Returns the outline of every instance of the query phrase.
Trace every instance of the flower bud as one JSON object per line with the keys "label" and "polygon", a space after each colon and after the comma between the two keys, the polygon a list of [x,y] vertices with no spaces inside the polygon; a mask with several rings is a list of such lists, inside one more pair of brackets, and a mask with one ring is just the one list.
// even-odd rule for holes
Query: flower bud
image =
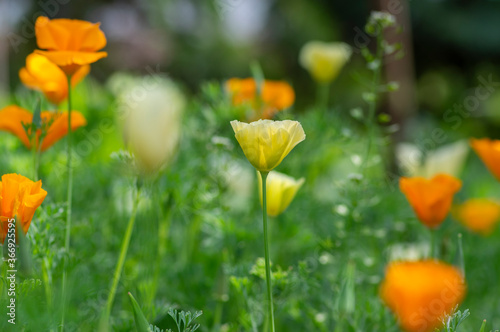
{"label": "flower bud", "polygon": [[[267,214],[270,216],[277,216],[285,211],[292,201],[300,188],[304,182],[304,178],[296,179],[287,175],[274,171],[273,171],[268,174],[266,185],[267,203]],[[259,189],[261,205],[262,205],[262,180],[260,175],[258,175],[259,183]]]}

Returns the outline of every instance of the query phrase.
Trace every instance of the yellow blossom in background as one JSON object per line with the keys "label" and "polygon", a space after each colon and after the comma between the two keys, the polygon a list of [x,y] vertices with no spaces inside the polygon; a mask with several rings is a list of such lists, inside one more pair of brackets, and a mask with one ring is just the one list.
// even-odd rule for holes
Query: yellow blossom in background
{"label": "yellow blossom in background", "polygon": [[465,226],[472,231],[484,235],[488,235],[492,233],[500,217],[500,204],[494,201],[486,199],[470,199],[464,203],[455,207],[453,211],[453,216]]}
{"label": "yellow blossom in background", "polygon": [[[33,114],[27,110],[17,106],[11,105],[0,110],[0,130],[9,132],[17,136],[28,149],[32,149],[32,144],[22,124],[31,124],[33,119]],[[42,123],[46,124],[47,128],[39,150],[44,151],[66,135],[68,132],[68,112],[63,112],[43,111],[41,114]],[[74,130],[82,126],[86,125],[86,121],[84,117],[80,112],[72,111],[71,116],[71,128]],[[39,139],[42,133],[38,129],[37,136],[37,146],[39,143]]]}
{"label": "yellow blossom in background", "polygon": [[16,217],[18,222],[20,223],[25,234],[27,233],[32,219],[36,210],[44,200],[47,194],[45,190],[41,188],[42,184],[41,180],[34,182],[24,176],[17,174],[6,174],[1,176],[0,187],[0,220],[1,224],[0,231],[0,239],[2,244],[7,234],[8,228],[8,220]]}
{"label": "yellow blossom in background", "polygon": [[332,81],[337,77],[341,70],[350,58],[352,53],[352,49],[349,45],[342,42],[333,42],[329,43],[318,41],[310,41],[303,46],[300,52],[299,59],[301,66],[307,70],[313,78],[315,80],[320,83],[327,83]]}
{"label": "yellow blossom in background", "polygon": [[256,114],[251,115],[255,119],[271,119],[277,112],[292,106],[295,100],[295,93],[290,84],[284,81],[277,81],[265,80],[263,81],[260,94],[258,94],[257,84],[253,78],[248,78],[242,79],[236,78],[232,78],[226,81],[225,88],[231,98],[233,105],[237,106],[246,104],[250,105]]}
{"label": "yellow blossom in background", "polygon": [[133,152],[140,171],[144,173],[153,173],[157,171],[163,166],[171,162],[176,153],[181,133],[181,124],[182,116],[186,102],[184,96],[171,80],[159,76],[150,77],[153,83],[140,98],[134,99],[133,92],[142,87],[145,81],[138,79],[126,89],[120,97],[124,100],[123,134],[125,145]]}
{"label": "yellow blossom in background", "polygon": [[58,66],[68,75],[73,75],[83,66],[93,63],[107,56],[107,52],[97,52],[105,47],[107,42],[104,34],[100,29],[100,23],[93,23],[85,21],[72,19],[50,19],[41,15],[35,22],[35,32],[38,47],[46,50],[35,50],[35,52],[46,57],[52,62]]}
{"label": "yellow blossom in background", "polygon": [[[49,60],[44,56],[32,52],[26,59],[26,66],[19,71],[19,76],[24,85],[32,89],[38,90],[42,92],[50,102],[57,105],[67,98],[68,94],[68,82],[65,73],[56,65]],[[71,83],[74,88],[90,71],[90,65],[84,65],[79,68],[71,78]]]}
{"label": "yellow blossom in background", "polygon": [[[277,216],[285,211],[292,201],[298,191],[305,181],[304,178],[296,179],[285,174],[274,171],[269,173],[267,180],[267,214],[270,216]],[[262,206],[262,179],[260,175],[258,176],[260,200]]]}
{"label": "yellow blossom in background", "polygon": [[231,123],[235,136],[248,160],[258,171],[265,172],[269,172],[281,163],[281,162],[296,145],[305,139],[305,134],[300,122],[289,120],[280,121],[262,120],[246,123],[234,120]]}
{"label": "yellow blossom in background", "polygon": [[443,222],[450,210],[454,194],[460,190],[461,186],[461,181],[449,175],[443,174],[439,174],[430,179],[419,177],[406,178],[402,177],[400,180],[400,189],[405,195],[410,204],[414,210],[419,220],[429,228],[436,228]]}
{"label": "yellow blossom in background", "polygon": [[470,143],[472,147],[492,174],[500,181],[500,140],[493,140],[486,138],[482,139],[471,139]]}
{"label": "yellow blossom in background", "polygon": [[466,285],[462,273],[455,267],[436,260],[423,260],[412,262],[392,262],[387,266],[385,277],[380,288],[380,295],[382,299],[398,318],[401,328],[408,332],[430,332],[442,325],[442,319],[453,312],[454,308],[463,300],[466,290]]}

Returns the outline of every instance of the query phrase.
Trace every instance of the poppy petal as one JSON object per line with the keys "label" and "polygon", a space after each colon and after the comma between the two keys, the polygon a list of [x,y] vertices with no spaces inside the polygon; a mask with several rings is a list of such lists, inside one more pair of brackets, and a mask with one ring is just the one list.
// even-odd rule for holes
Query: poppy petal
{"label": "poppy petal", "polygon": [[31,145],[28,137],[23,126],[23,123],[32,123],[32,114],[28,111],[20,107],[14,105],[10,105],[0,110],[0,129],[11,133],[17,136],[28,149],[30,149]]}
{"label": "poppy petal", "polygon": [[[52,117],[53,121],[48,130],[47,133],[42,142],[41,151],[44,151],[66,135],[67,135],[68,131],[68,112],[64,112],[55,116],[53,112],[42,112],[42,117],[44,120]],[[71,111],[71,127],[72,131],[78,128],[87,124],[86,120],[81,113],[76,111]]]}

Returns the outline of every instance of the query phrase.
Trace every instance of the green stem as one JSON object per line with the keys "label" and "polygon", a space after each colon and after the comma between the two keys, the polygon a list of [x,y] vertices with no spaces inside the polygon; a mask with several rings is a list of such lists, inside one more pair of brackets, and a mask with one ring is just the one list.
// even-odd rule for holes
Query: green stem
{"label": "green stem", "polygon": [[[154,269],[154,275],[153,284],[151,288],[150,299],[151,302],[154,301],[158,287],[160,276],[162,262],[164,261],[167,252],[171,221],[171,204],[168,205],[169,209],[166,213],[166,216],[163,212],[163,205],[161,202],[161,197],[159,187],[159,183],[155,181],[154,185],[155,189],[155,198],[158,207],[157,211],[158,225],[158,235],[157,252],[156,263]],[[173,193],[169,193],[169,200],[173,199],[172,197]]]}
{"label": "green stem", "polygon": [[269,323],[270,319],[269,312],[267,312],[262,331],[264,332],[268,332],[269,330]]}
{"label": "green stem", "polygon": [[465,264],[463,246],[462,239],[462,235],[460,232],[457,236],[458,240],[458,248],[459,266],[460,268],[464,278],[465,278]]}
{"label": "green stem", "polygon": [[217,299],[217,302],[214,314],[214,321],[212,331],[217,331],[217,330],[220,326],[219,327],[221,320],[222,316],[222,312],[224,303],[221,299]]}
{"label": "green stem", "polygon": [[269,248],[268,228],[267,215],[267,206],[266,187],[267,177],[270,172],[264,172],[260,172],[262,179],[262,186],[263,208],[263,230],[264,234],[265,256],[266,278],[267,287],[268,305],[269,316],[271,328],[271,332],[275,332],[274,315],[273,304],[272,287],[271,272]]}
{"label": "green stem", "polygon": [[60,329],[64,332],[65,309],[67,297],[67,272],[69,256],[70,242],[71,226],[72,204],[72,191],[73,181],[72,158],[72,146],[71,113],[72,109],[71,100],[71,75],[67,75],[68,89],[68,123],[67,146],[67,168],[68,176],[67,199],[66,225],[65,234],[65,252],[63,265],[62,288],[62,315]]}
{"label": "green stem", "polygon": [[366,169],[370,154],[371,150],[374,133],[374,130],[376,126],[375,117],[378,98],[380,81],[382,68],[383,64],[383,34],[379,33],[377,36],[377,43],[376,60],[374,61],[379,61],[379,65],[374,69],[372,87],[372,91],[371,91],[373,100],[369,102],[368,116],[365,122],[367,128],[368,136],[368,141],[366,153],[365,157],[363,161],[363,169]]}
{"label": "green stem", "polygon": [[107,325],[110,315],[117,288],[121,275],[123,267],[126,257],[136,217],[138,207],[139,203],[140,193],[140,189],[136,187],[136,197],[133,204],[133,209],[129,220],[124,238],[122,244],[121,248],[118,262],[115,270],[110,291],[107,302],[103,323]]}
{"label": "green stem", "polygon": [[35,181],[38,181],[39,177],[39,173],[40,159],[41,152],[40,151],[41,143],[40,141],[40,146],[37,150],[35,154]]}
{"label": "green stem", "polygon": [[33,133],[31,139],[32,152],[33,164],[33,181],[38,181],[39,177],[39,164],[41,152],[41,147],[43,139],[44,138],[37,138],[37,137],[36,133]]}
{"label": "green stem", "polygon": [[[7,291],[6,282],[7,278],[6,273],[8,269],[7,266],[7,260],[4,256],[3,251],[2,253],[2,269],[1,273],[2,277],[2,281],[0,284],[1,290],[0,292],[2,300],[7,298]],[[8,247],[6,246],[2,246],[2,250],[5,251],[5,249],[3,249]]]}
{"label": "green stem", "polygon": [[329,97],[329,92],[330,84],[327,82],[320,82],[322,83],[318,83],[317,90],[317,107],[321,109],[326,113],[327,112]]}
{"label": "green stem", "polygon": [[50,272],[49,264],[47,258],[48,257],[44,257],[42,263],[42,275],[44,286],[47,303],[48,309],[52,311],[52,278]]}
{"label": "green stem", "polygon": [[33,181],[38,181],[38,162],[37,157],[36,140],[34,143],[36,144],[33,144],[34,139],[33,141],[32,139],[32,149],[33,167]]}
{"label": "green stem", "polygon": [[228,262],[229,258],[228,257],[228,251],[225,249],[221,251],[221,267],[219,268],[219,272],[217,278],[217,287],[216,296],[217,302],[214,314],[212,329],[213,332],[219,332],[221,327],[222,314],[223,316],[224,303],[228,300],[224,297],[227,297],[227,279],[224,267]]}
{"label": "green stem", "polygon": [[436,245],[436,230],[434,229],[430,229],[430,237],[431,235],[430,242],[430,257],[433,259],[437,259]]}

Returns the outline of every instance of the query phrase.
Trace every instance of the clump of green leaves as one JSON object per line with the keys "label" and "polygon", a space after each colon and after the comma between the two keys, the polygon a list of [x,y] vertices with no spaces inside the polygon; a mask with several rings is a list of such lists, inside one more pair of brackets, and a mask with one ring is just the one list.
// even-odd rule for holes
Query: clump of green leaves
{"label": "clump of green leaves", "polygon": [[[197,331],[201,324],[196,324],[194,321],[204,313],[202,311],[190,312],[180,311],[173,309],[169,309],[167,313],[174,321],[177,327],[178,332],[192,332]],[[170,329],[163,330],[153,324],[149,324],[142,311],[138,303],[135,299],[131,293],[128,293],[130,300],[132,304],[134,316],[136,327],[139,332],[174,332]]]}
{"label": "clump of green leaves", "polygon": [[[469,309],[465,309],[463,312],[459,310],[457,310],[454,314],[449,316],[445,321],[443,321],[444,325],[443,332],[459,332],[458,328],[465,320],[467,318],[471,315]],[[482,324],[480,328],[479,332],[485,332],[486,326],[486,320],[483,320]],[[436,329],[436,331],[440,331],[438,330]],[[497,331],[499,330],[494,330]]]}
{"label": "clump of green leaves", "polygon": [[34,148],[35,146],[36,148],[37,132],[40,132],[40,136],[38,138],[40,146],[54,120],[55,119],[43,120],[41,117],[41,102],[39,98],[35,105],[33,116],[31,123],[21,123],[28,137],[30,142],[32,142]]}
{"label": "clump of green leaves", "polygon": [[197,311],[193,313],[189,312],[182,311],[178,311],[173,309],[168,310],[168,315],[172,317],[174,320],[178,329],[178,332],[193,332],[197,330],[200,326],[200,324],[195,324],[194,321],[204,313],[201,311]]}
{"label": "clump of green leaves", "polygon": [[386,84],[381,84],[381,70],[383,65],[384,57],[393,54],[394,54],[397,60],[403,56],[402,46],[400,43],[390,44],[384,39],[383,31],[387,29],[396,27],[396,21],[394,16],[388,13],[374,11],[371,14],[365,27],[365,30],[368,35],[375,37],[376,41],[376,46],[372,53],[368,47],[361,48],[361,52],[367,64],[367,68],[373,72],[372,90],[363,94],[363,98],[370,106],[370,119],[374,118],[374,113],[376,104],[379,99],[379,93],[390,92],[398,90],[399,86],[398,82],[389,82]]}
{"label": "clump of green leaves", "polygon": [[110,157],[113,162],[116,169],[121,171],[127,176],[132,176],[138,173],[137,163],[133,154],[128,151],[124,150],[120,150],[111,153]]}
{"label": "clump of green leaves", "polygon": [[[182,311],[178,311],[173,309],[168,310],[168,315],[173,318],[177,326],[178,332],[192,332],[197,331],[201,324],[195,324],[194,321],[203,314],[202,311],[197,311],[193,313],[189,312]],[[149,327],[151,332],[175,332],[170,329],[162,329],[150,323]]]}
{"label": "clump of green leaves", "polygon": [[454,332],[458,331],[458,328],[462,323],[470,314],[469,309],[467,309],[462,312],[463,311],[458,310],[452,315],[450,315],[447,319],[445,323],[445,327],[444,331],[447,332]]}

